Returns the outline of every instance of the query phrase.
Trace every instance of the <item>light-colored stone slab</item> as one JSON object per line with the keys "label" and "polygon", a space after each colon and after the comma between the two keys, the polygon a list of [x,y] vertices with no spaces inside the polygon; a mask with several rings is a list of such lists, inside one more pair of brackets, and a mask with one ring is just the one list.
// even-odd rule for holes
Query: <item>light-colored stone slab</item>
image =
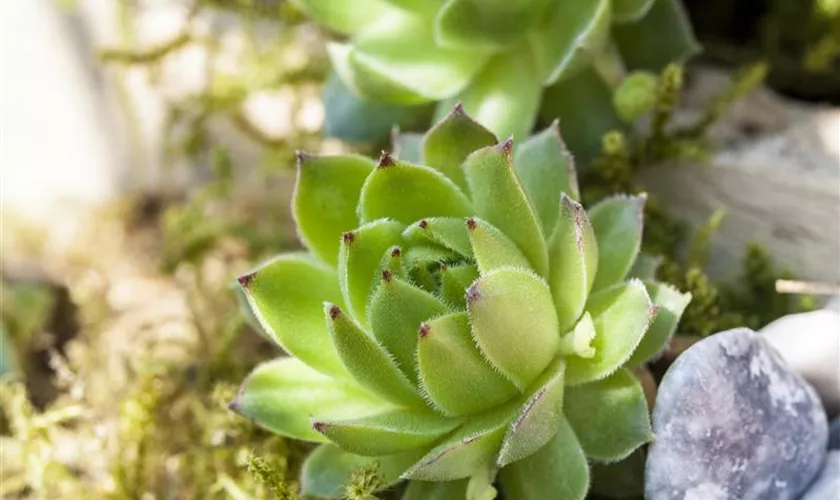
{"label": "light-colored stone slab", "polygon": [[[728,214],[714,240],[710,265],[711,275],[724,278],[737,276],[745,246],[753,241],[765,246],[782,266],[790,267],[799,278],[831,283],[840,283],[840,108],[829,108],[791,103],[763,89],[738,103],[732,111],[713,131],[712,136],[723,147],[708,164],[661,165],[642,172],[642,183],[664,203],[673,214],[695,225],[702,224],[717,209],[724,208]],[[721,88],[718,75],[712,72],[699,78],[711,79],[714,84],[704,83],[698,85],[701,99],[689,93],[688,105],[699,106],[710,93],[709,87]]]}

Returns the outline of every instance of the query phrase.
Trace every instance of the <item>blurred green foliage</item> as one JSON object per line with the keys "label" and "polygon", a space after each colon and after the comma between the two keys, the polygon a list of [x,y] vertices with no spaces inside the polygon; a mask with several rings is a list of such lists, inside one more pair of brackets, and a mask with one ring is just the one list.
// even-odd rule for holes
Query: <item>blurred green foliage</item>
{"label": "blurred green foliage", "polygon": [[816,101],[840,102],[840,2],[831,0],[686,0],[696,32],[705,48],[704,57],[709,60],[729,64],[742,64],[751,60],[766,59],[770,67],[768,84],[782,92],[798,98]]}

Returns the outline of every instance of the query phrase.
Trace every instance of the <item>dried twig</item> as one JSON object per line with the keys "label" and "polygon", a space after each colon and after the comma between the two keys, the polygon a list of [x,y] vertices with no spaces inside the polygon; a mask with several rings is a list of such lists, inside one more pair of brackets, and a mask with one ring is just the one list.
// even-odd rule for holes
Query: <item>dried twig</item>
{"label": "dried twig", "polygon": [[825,283],[780,279],[776,281],[776,290],[778,293],[791,294],[826,295],[840,295],[840,285],[833,285]]}

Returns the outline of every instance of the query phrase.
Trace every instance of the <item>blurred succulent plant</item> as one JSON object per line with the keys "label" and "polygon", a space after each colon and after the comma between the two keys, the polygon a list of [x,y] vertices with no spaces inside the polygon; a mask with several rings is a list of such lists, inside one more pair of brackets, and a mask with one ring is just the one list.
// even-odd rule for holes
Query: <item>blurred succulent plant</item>
{"label": "blurred succulent plant", "polygon": [[[350,37],[347,41],[331,43],[327,48],[339,81],[330,80],[325,94],[328,133],[347,139],[376,139],[389,130],[389,120],[403,119],[405,114],[385,104],[410,106],[438,102],[436,116],[440,118],[458,101],[479,122],[499,136],[523,139],[531,132],[539,114],[547,118],[546,122],[569,119],[576,129],[563,132],[574,154],[597,152],[602,132],[622,125],[611,106],[611,92],[628,70],[658,71],[668,63],[681,61],[698,50],[679,0],[344,0],[300,0],[303,9],[315,20],[330,29]],[[358,115],[373,110],[381,121]],[[366,107],[356,102],[359,97],[375,102]]]}
{"label": "blurred succulent plant", "polygon": [[377,163],[360,156],[313,156],[301,153],[292,209],[307,253],[284,254],[239,278],[243,293],[266,334],[291,355],[258,366],[245,381],[230,408],[281,435],[322,443],[305,461],[301,481],[304,495],[335,499],[352,471],[378,463],[382,488],[409,479],[403,499],[493,499],[497,481],[507,500],[583,499],[590,484],[588,461],[615,462],[652,438],[643,388],[629,369],[658,354],[672,334],[690,297],[664,284],[631,277],[641,241],[644,195],[606,198],[586,212],[579,202],[575,169],[555,124],[514,149],[512,140],[501,143],[458,106],[424,136],[398,135],[395,154],[383,153]]}

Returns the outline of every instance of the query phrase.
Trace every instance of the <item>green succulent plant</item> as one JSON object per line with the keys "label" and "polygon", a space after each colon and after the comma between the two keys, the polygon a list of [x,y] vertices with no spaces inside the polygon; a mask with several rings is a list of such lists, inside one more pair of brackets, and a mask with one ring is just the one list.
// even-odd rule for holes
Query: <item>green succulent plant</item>
{"label": "green succulent plant", "polygon": [[[438,119],[460,101],[469,114],[500,137],[514,136],[518,140],[528,137],[540,114],[549,122],[557,118],[575,125],[563,134],[575,154],[596,152],[603,132],[623,125],[611,106],[611,94],[628,70],[658,71],[668,63],[682,61],[698,49],[679,0],[300,0],[303,9],[317,22],[349,38],[328,45],[328,52],[339,81],[333,78],[326,89],[327,131],[342,138],[369,139],[387,132],[392,121],[404,119],[405,112],[390,105],[414,106],[437,102]],[[374,102],[367,106],[354,102],[354,96]],[[382,118],[371,120],[358,114],[367,113]]]}
{"label": "green succulent plant", "polygon": [[630,369],[657,355],[668,341],[690,297],[664,284],[631,277],[642,237],[644,195],[606,198],[586,211],[579,202],[575,168],[555,124],[514,148],[512,138],[500,144],[491,132],[468,117],[459,105],[424,136],[397,136],[396,152],[374,161],[358,156],[298,156],[299,168],[292,209],[306,253],[283,254],[238,279],[243,295],[266,335],[291,355],[258,366],[243,384],[231,408],[269,430],[297,439],[323,443],[305,460],[301,480],[304,495],[335,499],[354,470],[378,463],[382,488],[409,479],[403,499],[492,499],[501,487],[507,500],[583,499],[590,483],[588,462],[620,460],[652,438],[643,388]]}

